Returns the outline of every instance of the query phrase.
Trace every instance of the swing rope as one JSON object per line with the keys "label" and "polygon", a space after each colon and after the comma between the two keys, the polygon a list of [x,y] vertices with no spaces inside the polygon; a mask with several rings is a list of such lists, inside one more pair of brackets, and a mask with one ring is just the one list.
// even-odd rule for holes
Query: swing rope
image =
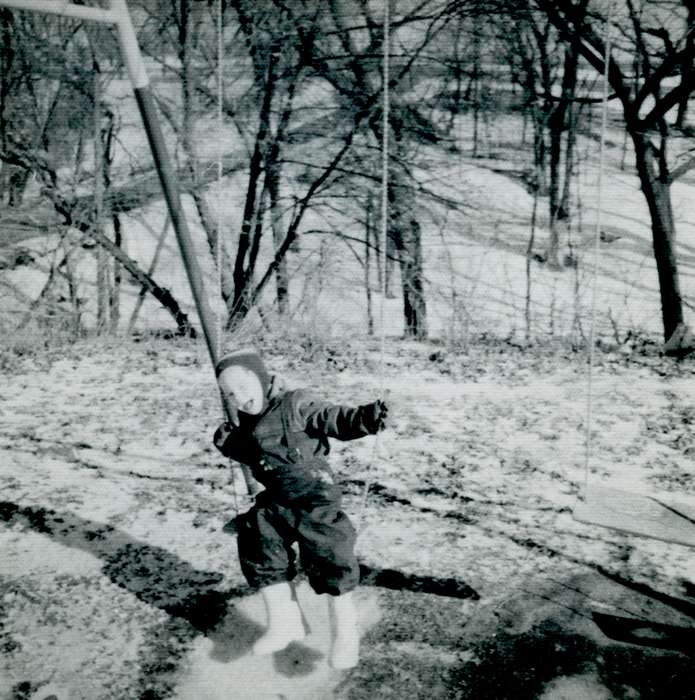
{"label": "swing rope", "polygon": [[603,183],[605,152],[605,134],[607,127],[607,114],[609,79],[610,53],[611,49],[609,28],[607,26],[605,32],[603,87],[598,171],[597,184],[597,208],[595,226],[594,255],[593,260],[589,348],[587,383],[586,419],[583,500],[587,502],[591,454],[591,431],[593,416],[593,377],[595,346],[596,322],[596,306],[598,271],[600,251],[603,195]]}
{"label": "swing rope", "polygon": [[[381,226],[379,248],[381,252],[380,265],[381,294],[379,316],[379,397],[383,399],[385,391],[384,373],[385,363],[385,307],[386,293],[388,221],[389,217],[388,201],[389,131],[389,112],[390,108],[389,93],[390,68],[389,64],[390,50],[390,23],[389,0],[384,4],[383,31],[383,74],[382,78],[383,84],[381,162]],[[372,478],[368,476],[365,482],[357,522],[357,530],[358,534],[362,531],[363,521],[369,493],[372,483]],[[370,463],[374,464],[380,453],[380,434],[376,433]]]}
{"label": "swing rope", "polygon": [[[224,54],[223,31],[223,0],[217,0],[216,6],[217,62],[217,129],[218,133],[217,144],[217,213],[215,247],[217,307],[217,338],[218,342],[216,350],[218,359],[222,355],[225,306],[223,301],[222,252],[223,199],[222,192],[223,164],[223,131],[224,127],[223,112],[223,66]],[[236,467],[232,466],[229,472],[236,517],[240,514],[239,503],[237,491]]]}
{"label": "swing rope", "polygon": [[381,201],[381,237],[380,246],[382,251],[381,260],[382,267],[381,274],[380,327],[380,349],[379,362],[380,396],[383,397],[384,391],[385,335],[385,303],[387,288],[387,247],[389,210],[388,206],[389,164],[389,112],[390,108],[389,91],[390,69],[389,63],[390,45],[390,27],[389,0],[385,4],[384,16],[383,57],[383,97],[382,120],[382,166]]}
{"label": "swing rope", "polygon": [[223,35],[223,0],[217,0],[217,127],[218,131],[217,148],[217,214],[215,248],[215,254],[217,266],[218,318],[218,339],[217,356],[221,357],[222,345],[223,319],[224,313],[222,307],[223,292],[222,271],[222,222],[223,216],[222,209],[223,199],[222,195],[223,155],[222,144],[223,126],[223,80],[222,65],[224,56]]}

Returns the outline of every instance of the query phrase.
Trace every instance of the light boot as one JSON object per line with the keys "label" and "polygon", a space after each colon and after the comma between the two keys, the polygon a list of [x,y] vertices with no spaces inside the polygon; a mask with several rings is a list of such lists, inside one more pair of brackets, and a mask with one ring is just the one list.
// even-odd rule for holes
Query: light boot
{"label": "light boot", "polygon": [[305,632],[301,611],[297,602],[293,599],[292,590],[288,582],[282,582],[264,587],[260,591],[266,608],[268,627],[263,636],[254,643],[252,651],[254,655],[266,655],[282,650],[292,642],[304,638]]}
{"label": "light boot", "polygon": [[336,596],[329,596],[330,614],[332,620],[333,632],[332,647],[330,657],[330,665],[336,669],[347,669],[355,667],[359,660],[359,633],[357,623],[357,614],[351,592]]}

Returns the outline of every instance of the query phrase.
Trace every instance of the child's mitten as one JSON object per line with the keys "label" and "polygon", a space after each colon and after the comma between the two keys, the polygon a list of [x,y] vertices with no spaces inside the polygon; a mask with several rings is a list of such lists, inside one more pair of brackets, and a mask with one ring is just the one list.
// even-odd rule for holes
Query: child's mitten
{"label": "child's mitten", "polygon": [[226,454],[226,444],[233,430],[233,427],[228,421],[220,425],[215,432],[213,439],[215,446],[224,454]]}
{"label": "child's mitten", "polygon": [[386,420],[388,413],[388,408],[385,402],[380,399],[370,404],[364,406],[364,415],[363,419],[364,425],[370,434],[375,434],[386,427]]}

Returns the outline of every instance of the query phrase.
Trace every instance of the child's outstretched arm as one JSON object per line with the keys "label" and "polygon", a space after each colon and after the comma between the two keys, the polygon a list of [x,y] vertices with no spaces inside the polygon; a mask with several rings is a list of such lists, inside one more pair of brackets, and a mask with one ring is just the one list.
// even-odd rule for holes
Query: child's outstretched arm
{"label": "child's outstretched arm", "polygon": [[380,399],[374,402],[356,407],[337,405],[322,401],[307,396],[299,398],[295,414],[307,433],[314,437],[326,436],[345,441],[355,439],[379,432],[385,428],[388,408],[385,402]]}

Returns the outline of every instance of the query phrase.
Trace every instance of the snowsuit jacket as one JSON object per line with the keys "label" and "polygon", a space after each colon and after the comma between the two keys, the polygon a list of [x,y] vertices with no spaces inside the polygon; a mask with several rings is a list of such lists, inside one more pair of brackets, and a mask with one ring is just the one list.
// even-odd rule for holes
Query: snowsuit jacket
{"label": "snowsuit jacket", "polygon": [[255,479],[266,487],[267,495],[279,503],[299,506],[303,500],[311,501],[317,497],[332,498],[339,493],[326,457],[330,449],[327,438],[334,438],[342,441],[355,439],[374,433],[376,429],[371,418],[371,404],[355,407],[336,405],[312,397],[302,390],[280,392],[269,398],[268,406],[259,417],[240,413],[238,427],[225,423],[218,428],[214,437],[215,446],[225,455],[249,466]]}

